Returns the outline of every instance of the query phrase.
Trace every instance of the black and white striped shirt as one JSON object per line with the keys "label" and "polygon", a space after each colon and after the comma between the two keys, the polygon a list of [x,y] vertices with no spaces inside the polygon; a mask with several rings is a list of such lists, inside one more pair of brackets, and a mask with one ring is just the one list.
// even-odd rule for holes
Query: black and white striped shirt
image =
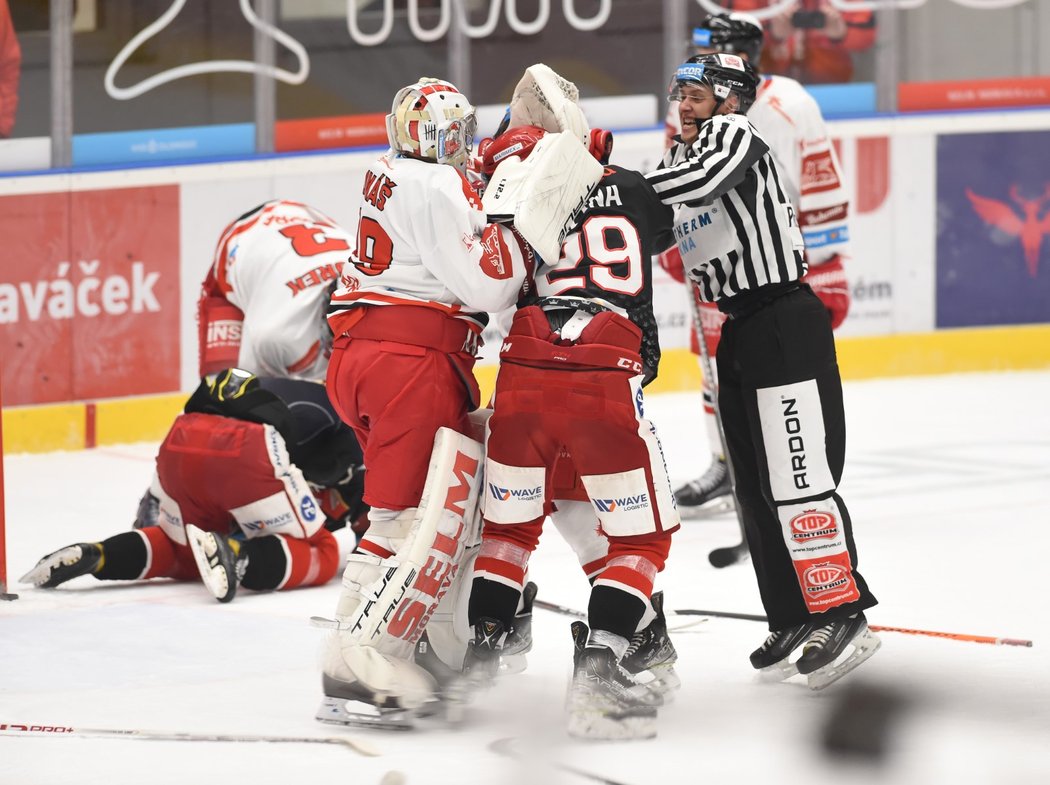
{"label": "black and white striped shirt", "polygon": [[766,142],[743,115],[720,115],[702,122],[698,139],[690,146],[677,137],[665,156],[661,168],[645,176],[665,204],[676,206],[675,235],[687,274],[698,283],[703,301],[714,302],[754,292],[764,286],[798,281],[805,273],[804,246],[794,211],[785,192]]}

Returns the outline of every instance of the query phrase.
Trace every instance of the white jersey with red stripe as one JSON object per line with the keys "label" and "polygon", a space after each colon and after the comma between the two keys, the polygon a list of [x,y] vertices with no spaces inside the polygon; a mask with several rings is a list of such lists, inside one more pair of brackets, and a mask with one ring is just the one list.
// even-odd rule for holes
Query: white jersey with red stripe
{"label": "white jersey with red stripe", "polygon": [[[849,200],[840,162],[828,134],[818,103],[797,80],[775,75],[763,77],[754,103],[747,113],[747,117],[768,144],[789,199],[796,208],[805,243],[807,260],[811,269],[827,261],[837,254],[848,255],[849,234],[848,230]],[[677,102],[671,102],[666,121],[668,141],[681,130]]]}
{"label": "white jersey with red stripe", "polygon": [[473,330],[480,330],[487,313],[500,311],[515,303],[526,274],[526,252],[513,231],[504,225],[487,224],[478,194],[456,167],[416,159],[390,152],[375,161],[365,175],[356,246],[332,300],[329,319],[334,333],[340,335],[357,306],[409,305],[430,307],[467,322]]}
{"label": "white jersey with red stripe", "polygon": [[330,285],[335,282],[352,246],[352,236],[315,208],[297,202],[280,200],[267,202],[231,224],[220,238],[211,275],[221,295],[244,312],[238,366],[258,374],[314,380],[325,379],[330,343],[325,321]]}

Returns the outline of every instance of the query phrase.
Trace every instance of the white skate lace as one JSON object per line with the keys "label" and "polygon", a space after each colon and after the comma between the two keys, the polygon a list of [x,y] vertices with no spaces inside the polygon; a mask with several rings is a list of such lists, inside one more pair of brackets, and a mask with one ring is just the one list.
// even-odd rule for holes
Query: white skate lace
{"label": "white skate lace", "polygon": [[642,632],[636,632],[632,638],[628,647],[624,655],[623,659],[628,659],[639,650],[644,641],[644,637]]}
{"label": "white skate lace", "polygon": [[769,633],[766,639],[761,648],[764,651],[768,650],[778,639],[781,633],[776,631]]}
{"label": "white skate lace", "polygon": [[806,645],[807,649],[811,647],[822,648],[826,645],[832,635],[832,625],[827,625],[820,628],[813,633]]}

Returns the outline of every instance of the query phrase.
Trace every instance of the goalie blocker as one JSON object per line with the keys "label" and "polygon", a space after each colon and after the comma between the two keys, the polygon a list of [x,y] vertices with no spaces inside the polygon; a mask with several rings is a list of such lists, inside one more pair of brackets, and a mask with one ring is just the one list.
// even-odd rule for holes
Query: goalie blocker
{"label": "goalie blocker", "polygon": [[605,168],[573,133],[566,131],[559,133],[548,133],[537,142],[526,160],[510,155],[497,166],[483,196],[482,205],[490,221],[511,222],[542,259],[553,265],[559,258],[562,241],[574,228],[589,196],[602,177]]}
{"label": "goalie blocker", "polygon": [[[392,521],[373,523],[390,542],[393,555],[385,558],[357,551],[348,558],[335,622],[320,622],[334,629],[325,639],[322,658],[325,697],[316,719],[341,724],[404,726],[404,718],[437,699],[439,685],[431,674],[412,661],[416,644],[426,630],[435,654],[458,671],[469,635],[464,614],[451,612],[459,588],[453,590],[470,549],[480,537],[479,492],[484,455],[482,444],[448,428],[440,428],[437,435],[419,508],[405,510]],[[460,617],[462,629],[454,629],[452,618]],[[442,622],[430,624],[437,613]]]}

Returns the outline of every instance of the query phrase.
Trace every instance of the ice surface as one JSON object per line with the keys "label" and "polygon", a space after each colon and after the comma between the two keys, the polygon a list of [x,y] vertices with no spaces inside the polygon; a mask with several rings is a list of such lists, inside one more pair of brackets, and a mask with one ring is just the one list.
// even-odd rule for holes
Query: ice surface
{"label": "ice surface", "polygon": [[[534,622],[535,645],[527,672],[503,680],[475,706],[462,728],[406,733],[347,730],[380,746],[383,756],[369,759],[339,747],[307,744],[228,744],[73,738],[0,738],[0,785],[226,782],[243,783],[380,783],[390,770],[404,773],[408,785],[609,782],[636,785],[684,783],[1050,783],[1050,615],[1046,608],[1045,554],[1050,546],[1050,372],[989,374],[851,383],[845,387],[849,438],[842,493],[854,519],[862,570],[882,604],[867,614],[872,624],[1033,639],[1034,648],[1008,648],[886,632],[878,655],[837,685],[813,694],[801,683],[761,684],[746,660],[767,632],[761,623],[715,618],[675,631],[683,688],[661,712],[657,740],[629,743],[582,743],[565,738],[561,716],[571,656],[569,618],[538,610]],[[313,721],[320,695],[316,648],[321,635],[306,619],[333,612],[339,584],[266,596],[243,592],[231,605],[220,605],[198,584],[100,583],[86,576],[50,591],[12,585],[22,598],[0,605],[0,722],[209,733],[326,736],[345,732]],[[11,583],[46,553],[72,542],[102,539],[129,527],[150,474],[154,443],[78,452],[6,457],[8,576]],[[706,562],[709,549],[737,541],[733,517],[685,523],[660,582],[670,607],[762,613],[749,564],[716,571]],[[830,718],[852,685],[894,690],[908,699],[904,709],[891,715],[884,757],[876,763],[827,756],[820,745]],[[706,459],[698,392],[647,399],[648,412],[660,431],[673,480],[683,481],[704,470]],[[541,598],[584,609],[588,590],[572,555],[551,530],[531,563]],[[526,762],[496,755],[490,744],[509,737]],[[859,726],[878,717],[874,703],[850,714]]]}

